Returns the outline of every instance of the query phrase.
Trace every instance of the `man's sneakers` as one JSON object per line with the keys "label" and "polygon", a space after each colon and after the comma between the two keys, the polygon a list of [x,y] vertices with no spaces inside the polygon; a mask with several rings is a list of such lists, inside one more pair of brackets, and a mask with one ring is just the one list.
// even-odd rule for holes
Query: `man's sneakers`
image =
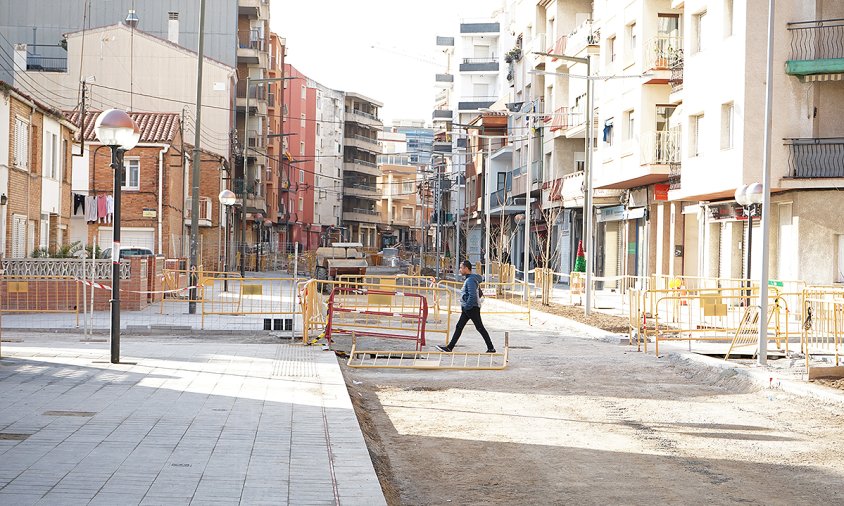
{"label": "man's sneakers", "polygon": [[436,345],[435,347],[438,351],[448,353],[450,353],[452,350],[447,347],[448,346]]}
{"label": "man's sneakers", "polygon": [[497,353],[497,351],[493,348],[491,349],[486,350],[486,353]]}

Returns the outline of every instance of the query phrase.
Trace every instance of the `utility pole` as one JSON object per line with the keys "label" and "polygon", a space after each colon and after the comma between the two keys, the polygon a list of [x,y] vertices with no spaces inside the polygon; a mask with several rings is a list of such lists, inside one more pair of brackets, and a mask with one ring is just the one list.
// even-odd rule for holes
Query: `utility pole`
{"label": "utility pole", "polygon": [[[527,301],[529,297],[529,266],[530,244],[531,203],[532,177],[532,147],[533,117],[530,113],[527,117],[528,121],[527,136],[527,153],[526,182],[524,216],[524,221],[523,265],[524,281],[523,300]],[[533,103],[531,103],[531,113],[533,112]]]}
{"label": "utility pole", "polygon": [[441,239],[441,220],[442,222],[441,209],[442,200],[441,193],[441,186],[442,178],[441,173],[444,162],[444,157],[440,157],[440,163],[436,166],[435,174],[434,209],[436,220],[435,247],[436,252],[435,265],[436,263],[435,270],[437,279],[440,278]]}
{"label": "utility pole", "polygon": [[205,0],[200,0],[199,32],[197,62],[196,112],[194,147],[192,171],[191,214],[190,245],[191,286],[189,298],[189,314],[196,314],[196,305],[198,278],[198,230],[201,156],[200,149],[201,136],[200,138],[202,107],[202,90],[204,47]]}

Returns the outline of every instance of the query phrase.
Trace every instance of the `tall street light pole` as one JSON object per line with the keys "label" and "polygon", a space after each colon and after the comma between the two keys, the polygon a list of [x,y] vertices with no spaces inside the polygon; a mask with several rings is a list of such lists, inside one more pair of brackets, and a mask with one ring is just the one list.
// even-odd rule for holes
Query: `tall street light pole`
{"label": "tall street light pole", "polygon": [[595,260],[592,236],[593,220],[593,181],[592,174],[593,170],[594,104],[594,78],[592,74],[591,54],[584,58],[550,53],[535,52],[534,54],[586,65],[586,72],[587,90],[586,94],[587,106],[586,137],[586,151],[584,173],[584,179],[586,185],[584,199],[584,237],[587,245],[585,282],[586,290],[584,301],[584,314],[589,317],[592,307],[592,276]]}
{"label": "tall street light pole", "polygon": [[110,362],[115,364],[120,363],[120,273],[121,189],[123,177],[123,153],[135,147],[140,137],[140,132],[136,124],[126,112],[114,109],[110,109],[101,113],[97,118],[94,129],[97,139],[104,145],[110,146],[111,154],[111,167],[114,172],[113,194],[114,202],[112,260],[112,297],[110,301],[111,325],[110,338]]}
{"label": "tall street light pole", "polygon": [[757,363],[760,366],[765,366],[767,362],[767,334],[768,294],[770,219],[770,176],[771,154],[772,118],[773,68],[773,39],[775,7],[775,0],[768,0],[767,65],[766,63],[765,122],[763,160],[761,226],[762,238],[762,249],[760,275],[760,309]]}
{"label": "tall street light pole", "polygon": [[202,83],[203,76],[204,46],[205,0],[200,0],[198,52],[197,59],[196,112],[195,110],[196,119],[194,127],[195,132],[191,183],[192,187],[191,196],[190,258],[191,286],[189,294],[189,303],[188,308],[189,314],[196,314],[196,305],[198,278],[198,238],[199,230],[198,226],[199,212],[200,178],[201,153],[200,148],[201,137],[202,93],[203,88]]}

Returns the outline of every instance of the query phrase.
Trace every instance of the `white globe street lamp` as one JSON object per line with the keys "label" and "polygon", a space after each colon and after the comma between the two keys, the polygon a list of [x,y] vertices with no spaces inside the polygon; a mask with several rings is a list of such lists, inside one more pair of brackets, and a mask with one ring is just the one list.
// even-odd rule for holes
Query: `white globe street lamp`
{"label": "white globe street lamp", "polygon": [[111,167],[114,172],[113,194],[114,204],[112,258],[112,296],[110,301],[111,323],[110,361],[115,364],[120,363],[120,296],[119,292],[120,276],[120,234],[121,188],[124,171],[123,158],[124,153],[136,146],[140,138],[140,130],[130,116],[124,110],[110,109],[103,112],[97,117],[94,128],[95,134],[100,143],[111,148]]}

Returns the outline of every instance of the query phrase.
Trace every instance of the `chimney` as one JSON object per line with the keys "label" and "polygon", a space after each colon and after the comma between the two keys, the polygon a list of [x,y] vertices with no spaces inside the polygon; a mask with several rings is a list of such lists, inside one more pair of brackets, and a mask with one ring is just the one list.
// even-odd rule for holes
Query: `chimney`
{"label": "chimney", "polygon": [[179,41],[179,12],[169,12],[168,33],[168,40],[178,45]]}
{"label": "chimney", "polygon": [[136,28],[139,23],[139,19],[134,9],[129,9],[126,19],[124,20],[124,24],[132,28]]}

